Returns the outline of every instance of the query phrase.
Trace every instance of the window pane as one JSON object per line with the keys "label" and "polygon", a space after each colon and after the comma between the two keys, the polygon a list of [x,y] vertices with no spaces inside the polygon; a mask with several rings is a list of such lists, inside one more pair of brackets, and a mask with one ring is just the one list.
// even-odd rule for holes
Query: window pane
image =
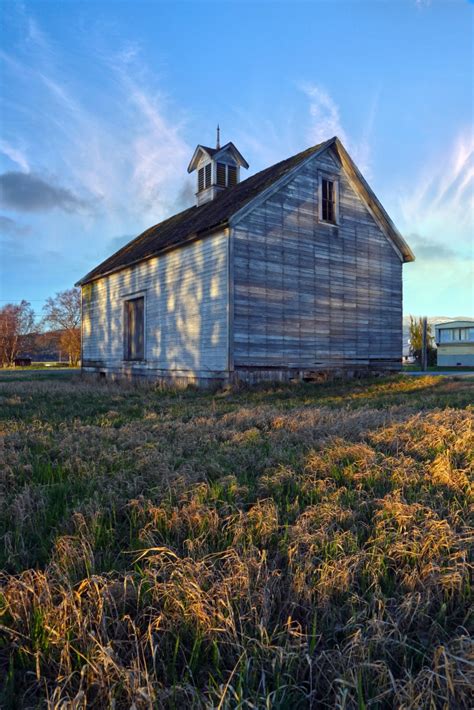
{"label": "window pane", "polygon": [[321,192],[322,206],[322,218],[324,221],[335,222],[335,195],[334,182],[326,179],[322,179],[322,188]]}
{"label": "window pane", "polygon": [[327,210],[328,214],[328,218],[327,216],[328,221],[334,221],[334,206],[332,201],[328,201],[328,208]]}

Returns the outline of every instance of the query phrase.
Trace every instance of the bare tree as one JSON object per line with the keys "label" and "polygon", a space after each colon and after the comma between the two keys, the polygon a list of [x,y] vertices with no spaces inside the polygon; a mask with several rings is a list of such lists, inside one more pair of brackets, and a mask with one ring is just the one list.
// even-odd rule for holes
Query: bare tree
{"label": "bare tree", "polygon": [[52,330],[61,331],[61,347],[65,349],[69,357],[69,363],[76,366],[80,358],[80,333],[81,311],[81,293],[79,288],[73,288],[60,292],[58,292],[54,298],[48,298],[43,309],[45,314],[43,321],[45,325],[49,326]]}
{"label": "bare tree", "polygon": [[26,337],[32,334],[35,326],[34,312],[29,302],[23,300],[18,304],[7,304],[0,309],[0,362],[2,367],[11,366],[13,365],[20,349],[27,344]]}

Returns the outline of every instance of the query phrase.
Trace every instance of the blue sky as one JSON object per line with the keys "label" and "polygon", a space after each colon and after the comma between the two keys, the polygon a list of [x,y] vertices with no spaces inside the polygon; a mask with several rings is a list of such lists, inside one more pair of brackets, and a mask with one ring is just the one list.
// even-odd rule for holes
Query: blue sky
{"label": "blue sky", "polygon": [[196,143],[213,143],[216,123],[220,122],[223,141],[233,140],[251,165],[248,175],[337,133],[417,255],[417,261],[404,267],[404,313],[456,316],[473,314],[474,150],[473,121],[473,4],[466,1],[416,0],[307,2],[243,1],[108,2],[50,1],[16,2],[4,0],[1,7],[0,94],[0,303],[27,298],[40,313],[44,298],[70,286],[92,267],[142,230],[193,202],[194,183],[185,170]]}

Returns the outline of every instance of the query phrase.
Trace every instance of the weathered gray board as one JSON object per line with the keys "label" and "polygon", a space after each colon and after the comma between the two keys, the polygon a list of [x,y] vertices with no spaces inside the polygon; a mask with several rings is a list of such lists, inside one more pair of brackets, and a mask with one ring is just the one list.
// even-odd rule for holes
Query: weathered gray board
{"label": "weathered gray board", "polygon": [[[257,198],[251,210],[231,221],[233,288],[231,357],[235,370],[261,368],[317,370],[331,368],[357,368],[397,369],[401,366],[402,346],[402,260],[351,185],[336,156],[327,150],[323,155],[312,158],[286,183],[264,199]],[[318,186],[321,173],[339,179],[339,222],[336,227],[319,221]]]}

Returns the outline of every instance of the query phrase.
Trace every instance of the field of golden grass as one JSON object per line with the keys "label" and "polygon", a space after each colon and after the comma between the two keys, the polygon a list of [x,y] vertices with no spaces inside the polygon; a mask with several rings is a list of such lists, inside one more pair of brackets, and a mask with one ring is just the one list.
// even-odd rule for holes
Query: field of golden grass
{"label": "field of golden grass", "polygon": [[472,632],[472,503],[474,379],[398,378],[347,384],[284,386],[220,392],[168,391],[83,383],[76,374],[60,379],[0,378],[0,706],[6,708],[211,708],[470,709],[474,667]]}

